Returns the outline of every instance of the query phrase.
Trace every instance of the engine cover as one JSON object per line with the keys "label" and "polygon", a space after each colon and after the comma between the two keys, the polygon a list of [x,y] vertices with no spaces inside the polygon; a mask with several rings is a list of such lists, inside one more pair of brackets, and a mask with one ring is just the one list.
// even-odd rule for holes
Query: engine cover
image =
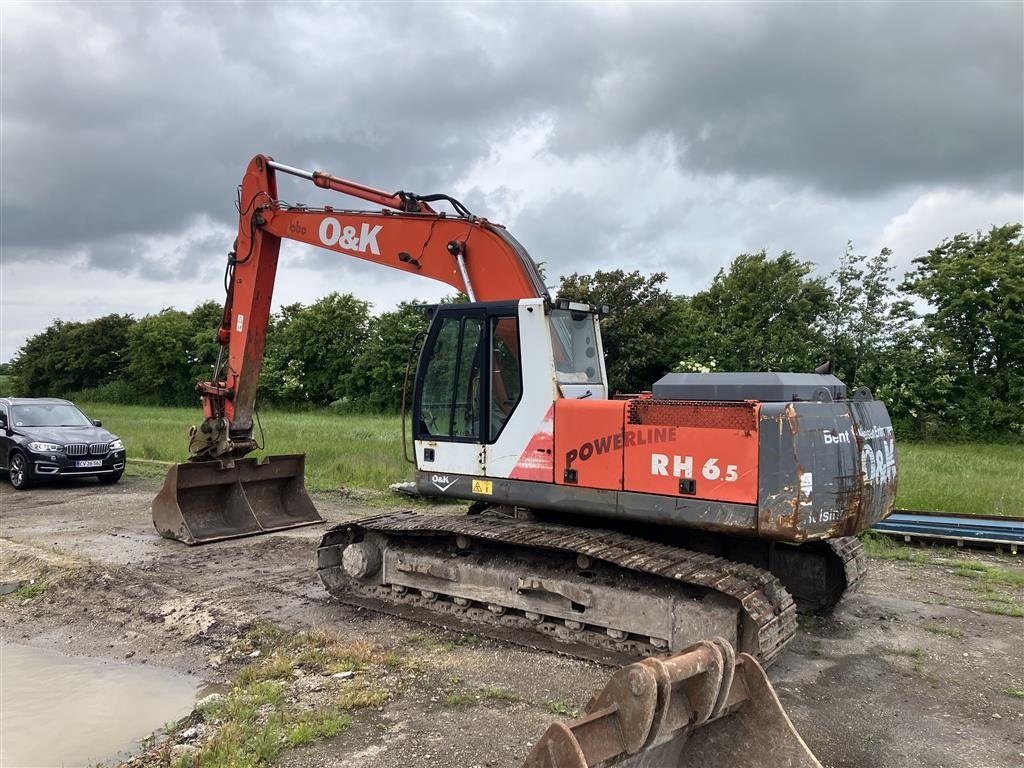
{"label": "engine cover", "polygon": [[717,374],[668,374],[653,386],[653,397],[632,400],[628,407],[627,430],[633,425],[676,427],[675,444],[645,451],[643,456],[626,457],[625,490],[669,494],[672,480],[690,478],[690,484],[680,483],[678,493],[711,500],[757,503],[757,535],[791,541],[855,534],[891,513],[896,498],[897,460],[892,426],[886,408],[863,389],[848,398],[845,384],[832,375],[788,373],[721,373]]}
{"label": "engine cover", "polygon": [[744,401],[784,402],[798,400],[814,401],[826,397],[833,400],[844,399],[847,393],[846,385],[835,376],[816,374],[784,372],[724,372],[720,373],[668,373],[654,384],[652,390],[654,399],[681,400]]}
{"label": "engine cover", "polygon": [[[794,541],[852,535],[888,515],[894,505],[896,488],[896,453],[891,422],[884,406],[863,389],[847,399],[845,385],[834,377],[811,374],[754,374],[670,374],[655,385],[654,396],[608,401],[564,399],[556,403],[554,425],[555,484],[622,492],[620,517],[638,513],[644,500],[636,495],[662,497],[659,522],[714,529],[723,525],[743,527],[758,537]],[[705,514],[697,513],[704,501]],[[678,500],[670,505],[664,497]]]}

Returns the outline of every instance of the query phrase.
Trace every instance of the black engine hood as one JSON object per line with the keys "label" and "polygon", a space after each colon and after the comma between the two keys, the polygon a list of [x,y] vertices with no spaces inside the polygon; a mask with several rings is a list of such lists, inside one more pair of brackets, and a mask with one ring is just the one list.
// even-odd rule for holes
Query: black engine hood
{"label": "black engine hood", "polygon": [[48,442],[64,445],[71,443],[93,443],[112,442],[117,437],[105,429],[93,426],[71,427],[47,427],[41,426],[21,427],[14,425],[14,430],[33,441]]}

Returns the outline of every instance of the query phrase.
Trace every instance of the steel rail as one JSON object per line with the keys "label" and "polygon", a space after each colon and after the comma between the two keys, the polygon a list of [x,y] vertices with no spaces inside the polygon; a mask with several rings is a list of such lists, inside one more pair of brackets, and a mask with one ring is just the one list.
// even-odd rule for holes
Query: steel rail
{"label": "steel rail", "polygon": [[1008,548],[1012,554],[1017,554],[1020,547],[1024,546],[1024,517],[1016,517],[985,515],[959,515],[932,511],[896,510],[888,517],[872,526],[872,530],[909,542],[916,539],[952,542],[958,547],[967,547]]}

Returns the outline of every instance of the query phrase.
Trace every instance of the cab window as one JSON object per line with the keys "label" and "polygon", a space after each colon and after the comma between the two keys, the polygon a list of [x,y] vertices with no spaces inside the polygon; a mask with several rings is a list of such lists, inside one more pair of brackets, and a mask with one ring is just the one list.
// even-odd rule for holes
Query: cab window
{"label": "cab window", "polygon": [[481,433],[480,385],[481,373],[480,355],[484,324],[482,319],[477,317],[456,316],[444,318],[438,333],[434,336],[431,348],[427,350],[428,359],[419,406],[419,431],[422,436],[444,438],[479,438]]}
{"label": "cab window", "polygon": [[491,338],[490,351],[491,369],[490,384],[489,435],[491,443],[497,439],[505,424],[522,397],[522,376],[518,332],[518,321],[516,317],[491,318]]}
{"label": "cab window", "polygon": [[597,340],[598,336],[597,321],[593,314],[568,310],[551,310],[549,324],[552,342],[557,381],[561,384],[602,384],[601,363],[598,354]]}

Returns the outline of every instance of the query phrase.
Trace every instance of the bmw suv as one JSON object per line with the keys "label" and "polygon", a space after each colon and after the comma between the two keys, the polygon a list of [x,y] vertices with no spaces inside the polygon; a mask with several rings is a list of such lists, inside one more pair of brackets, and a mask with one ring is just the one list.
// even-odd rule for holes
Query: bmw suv
{"label": "bmw suv", "polygon": [[72,477],[95,477],[103,484],[116,483],[122,476],[125,464],[125,446],[119,438],[101,427],[101,422],[89,420],[77,407],[67,400],[48,398],[0,398],[0,468],[7,471],[12,486],[21,491],[36,483],[52,479]]}

